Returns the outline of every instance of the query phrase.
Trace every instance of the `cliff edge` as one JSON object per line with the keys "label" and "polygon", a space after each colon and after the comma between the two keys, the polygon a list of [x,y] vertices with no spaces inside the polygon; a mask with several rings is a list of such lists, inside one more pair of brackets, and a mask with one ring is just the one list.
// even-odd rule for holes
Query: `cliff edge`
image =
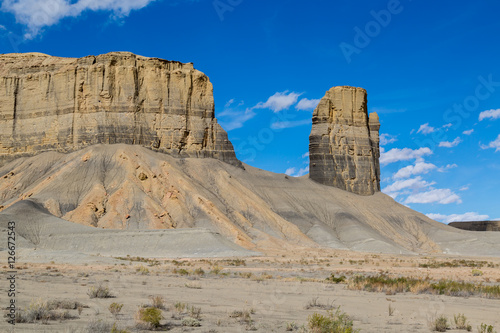
{"label": "cliff edge", "polygon": [[181,157],[208,157],[218,159],[238,167],[242,167],[225,132],[217,122],[214,115],[213,87],[206,75],[193,68],[193,64],[144,57],[125,52],[115,52],[102,55],[79,58],[61,58],[38,53],[0,55],[0,166],[19,157],[35,155],[42,152],[53,151],[68,153],[99,143],[112,144],[117,143],[141,145],[150,149]]}

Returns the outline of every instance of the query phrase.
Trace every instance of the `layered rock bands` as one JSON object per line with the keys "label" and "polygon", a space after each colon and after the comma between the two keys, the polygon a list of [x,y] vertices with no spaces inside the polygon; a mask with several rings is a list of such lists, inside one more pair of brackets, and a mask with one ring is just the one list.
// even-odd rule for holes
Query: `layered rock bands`
{"label": "layered rock bands", "polygon": [[212,157],[241,167],[226,133],[217,122],[214,116],[213,88],[207,76],[193,68],[192,63],[183,63],[139,56],[124,52],[117,52],[96,56],[89,56],[82,58],[60,58],[37,53],[0,55],[0,165],[19,157],[30,156],[47,151],[71,152],[93,144],[106,143],[136,144],[158,151],[182,157]]}
{"label": "layered rock bands", "polygon": [[367,109],[367,95],[365,89],[345,86],[331,88],[321,100],[313,114],[309,148],[310,158],[310,178],[322,184],[333,186],[361,195],[371,195],[380,190],[379,143],[379,131],[380,125],[377,113],[373,113],[368,116]]}

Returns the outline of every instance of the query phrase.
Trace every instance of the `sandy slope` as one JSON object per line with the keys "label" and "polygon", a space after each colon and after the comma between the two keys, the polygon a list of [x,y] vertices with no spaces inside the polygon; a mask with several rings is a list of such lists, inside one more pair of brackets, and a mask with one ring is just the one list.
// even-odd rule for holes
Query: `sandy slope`
{"label": "sandy slope", "polygon": [[[248,166],[243,170],[213,159],[178,159],[137,146],[117,145],[97,145],[66,155],[53,152],[16,160],[0,169],[0,203],[3,207],[0,219],[16,218],[29,224],[45,221],[58,225],[50,233],[52,241],[46,240],[39,246],[55,249],[71,248],[81,251],[115,254],[152,253],[144,243],[162,246],[176,256],[180,253],[186,256],[193,255],[199,238],[207,247],[198,251],[208,256],[211,251],[244,251],[239,247],[263,252],[301,247],[325,247],[372,252],[397,253],[444,253],[495,256],[500,256],[500,233],[488,232],[468,232],[445,226],[397,203],[391,198],[381,193],[371,196],[360,196],[313,182],[306,177],[296,178],[264,171]],[[32,212],[24,216],[23,200],[35,202],[48,212]],[[109,234],[122,240],[114,242],[105,241]],[[176,229],[159,233],[148,231],[153,229]],[[75,222],[83,226],[69,225],[60,219]],[[122,229],[127,231],[115,232],[101,229]],[[157,239],[169,239],[165,243]],[[199,228],[204,230],[181,230]]]}

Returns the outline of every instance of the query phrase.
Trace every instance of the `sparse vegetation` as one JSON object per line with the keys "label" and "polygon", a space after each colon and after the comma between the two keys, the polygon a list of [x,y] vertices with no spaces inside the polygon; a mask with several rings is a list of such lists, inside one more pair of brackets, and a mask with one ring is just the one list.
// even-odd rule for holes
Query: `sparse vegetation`
{"label": "sparse vegetation", "polygon": [[497,333],[493,326],[482,323],[477,329],[478,331],[478,333]]}
{"label": "sparse vegetation", "polygon": [[109,323],[105,322],[101,320],[92,319],[87,325],[85,331],[87,333],[108,333],[113,329],[113,325]]}
{"label": "sparse vegetation", "polygon": [[143,266],[139,266],[136,270],[136,272],[137,272],[142,275],[149,275],[150,272],[148,268]]}
{"label": "sparse vegetation", "polygon": [[57,309],[50,305],[49,307],[49,303],[40,299],[32,300],[29,306],[23,310],[18,310],[16,317],[16,323],[32,323],[41,322],[46,325],[49,321],[60,321],[70,319],[74,319],[74,317],[70,315],[69,311],[59,312],[53,310]]}
{"label": "sparse vegetation", "polygon": [[322,309],[329,310],[334,309],[333,302],[330,304],[324,304],[317,300],[319,299],[318,297],[314,297],[306,304],[305,309],[319,308]]}
{"label": "sparse vegetation", "polygon": [[192,282],[190,283],[185,283],[185,287],[193,289],[202,289],[201,285],[199,285],[201,284],[196,282]]}
{"label": "sparse vegetation", "polygon": [[153,329],[158,328],[163,317],[161,312],[162,311],[154,307],[147,307],[145,308],[139,308],[136,317],[136,319],[140,327],[145,327],[148,329]]}
{"label": "sparse vegetation", "polygon": [[442,262],[438,262],[434,260],[430,261],[426,263],[421,263],[420,262],[419,267],[424,268],[440,268],[445,267],[449,268],[466,267],[477,268],[481,268],[485,266],[491,267],[492,266],[496,266],[488,263],[489,262],[483,261],[465,260],[461,259],[463,260],[455,260]]}
{"label": "sparse vegetation", "polygon": [[160,265],[160,263],[158,260],[140,257],[132,257],[128,256],[126,257],[115,257],[115,259],[122,260],[126,260],[136,262],[142,262],[148,264],[149,266],[153,266]]}
{"label": "sparse vegetation", "polygon": [[308,321],[308,326],[311,333],[352,333],[359,332],[359,330],[354,330],[353,326],[353,322],[346,313],[341,312],[340,307],[335,311],[330,310],[326,316],[316,313],[309,316]]}
{"label": "sparse vegetation", "polygon": [[130,333],[130,331],[118,328],[116,324],[117,323],[114,323],[111,329],[110,333]]}
{"label": "sparse vegetation", "polygon": [[235,259],[231,260],[228,260],[227,263],[228,265],[233,266],[246,266],[246,261],[242,259]]}
{"label": "sparse vegetation", "polygon": [[432,320],[431,325],[431,327],[432,331],[443,332],[445,332],[449,329],[448,320],[444,315],[442,315]]}
{"label": "sparse vegetation", "polygon": [[472,269],[472,275],[475,276],[482,276],[483,274],[483,272],[481,270],[477,269]]}
{"label": "sparse vegetation", "polygon": [[120,312],[123,306],[123,304],[119,304],[115,302],[109,305],[108,309],[112,315],[116,317]]}
{"label": "sparse vegetation", "polygon": [[210,272],[211,274],[218,275],[220,274],[223,268],[221,268],[221,267],[217,265],[211,268],[213,269]]}
{"label": "sparse vegetation", "polygon": [[457,314],[459,315],[454,315],[454,320],[455,328],[458,329],[463,330],[472,331],[472,327],[467,321],[467,319],[465,315],[463,314]]}
{"label": "sparse vegetation", "polygon": [[163,297],[158,295],[153,295],[155,296],[150,296],[151,302],[151,307],[163,310],[164,308],[165,310],[165,302]]}
{"label": "sparse vegetation", "polygon": [[189,317],[185,317],[187,318],[183,318],[181,324],[182,326],[193,327],[197,327],[201,326],[201,324],[199,320],[195,318]]}
{"label": "sparse vegetation", "polygon": [[346,278],[344,275],[337,277],[332,273],[331,276],[326,278],[326,281],[338,284],[343,282],[347,279]]}
{"label": "sparse vegetation", "polygon": [[189,315],[193,318],[198,319],[202,318],[201,317],[201,308],[199,307],[192,306],[188,308]]}
{"label": "sparse vegetation", "polygon": [[500,298],[500,285],[493,285],[491,286],[466,282],[462,282],[447,280],[442,280],[438,282],[433,282],[428,279],[419,279],[402,277],[394,278],[389,277],[386,275],[383,274],[375,276],[356,276],[348,281],[348,288],[355,290],[362,290],[374,292],[384,292],[387,294],[393,294],[406,292],[435,294],[453,296],[460,296],[464,297],[471,296],[477,296],[491,298]]}
{"label": "sparse vegetation", "polygon": [[184,303],[180,302],[176,302],[174,305],[175,310],[180,314],[180,313],[184,312],[187,307],[188,306]]}
{"label": "sparse vegetation", "polygon": [[90,298],[110,298],[114,297],[110,291],[108,287],[105,287],[100,284],[99,285],[90,287],[87,293]]}

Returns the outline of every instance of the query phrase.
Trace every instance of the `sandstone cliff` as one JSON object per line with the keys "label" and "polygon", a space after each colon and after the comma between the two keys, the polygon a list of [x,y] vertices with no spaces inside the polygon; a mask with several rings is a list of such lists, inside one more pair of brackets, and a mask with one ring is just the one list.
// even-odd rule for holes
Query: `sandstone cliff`
{"label": "sandstone cliff", "polygon": [[367,107],[367,97],[365,89],[343,86],[331,88],[322,99],[313,114],[312,127],[309,150],[310,156],[310,178],[322,184],[333,186],[361,195],[371,195],[380,190],[379,143],[379,131],[380,125],[377,113],[372,113],[368,118]]}
{"label": "sandstone cliff", "polygon": [[459,229],[473,231],[500,231],[500,221],[471,221],[469,222],[452,222],[448,225]]}
{"label": "sandstone cliff", "polygon": [[154,150],[182,157],[211,157],[241,167],[226,133],[217,122],[214,116],[213,88],[207,76],[195,69],[191,63],[183,63],[139,56],[125,52],[116,52],[102,55],[79,58],[60,58],[37,53],[0,55],[0,165],[22,156],[31,156],[46,151],[71,152],[93,144],[106,143],[120,143],[140,145]]}

